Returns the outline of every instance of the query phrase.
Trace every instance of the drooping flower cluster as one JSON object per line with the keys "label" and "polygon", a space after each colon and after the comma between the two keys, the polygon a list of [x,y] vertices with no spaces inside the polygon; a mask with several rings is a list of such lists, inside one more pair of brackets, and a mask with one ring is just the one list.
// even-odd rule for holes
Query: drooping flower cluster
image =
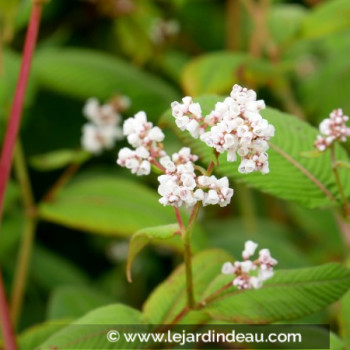
{"label": "drooping flower cluster", "polygon": [[83,112],[89,123],[84,124],[82,131],[82,147],[86,150],[92,153],[97,154],[101,153],[104,149],[110,149],[114,147],[116,141],[122,138],[122,131],[120,125],[122,119],[119,111],[127,107],[130,102],[124,97],[120,97],[118,100],[118,104],[112,102],[107,104],[101,105],[97,99],[93,98],[88,99],[84,107]]}
{"label": "drooping flower cluster", "polygon": [[314,145],[320,151],[324,151],[328,148],[332,146],[335,141],[345,142],[347,138],[350,134],[350,128],[346,126],[346,122],[348,121],[349,117],[343,114],[342,109],[337,109],[333,110],[329,117],[325,119],[320,123],[319,128],[321,135],[318,135]]}
{"label": "drooping flower cluster", "polygon": [[273,268],[277,263],[275,259],[271,257],[269,249],[264,249],[260,250],[258,259],[253,261],[249,259],[254,255],[258,245],[250,240],[245,243],[245,248],[242,254],[244,261],[236,261],[233,265],[231,262],[227,262],[222,266],[222,274],[234,275],[236,276],[233,281],[233,285],[240,289],[257,289],[262,287],[264,281],[272,277],[274,273]]}
{"label": "drooping flower cluster", "polygon": [[162,142],[164,139],[164,135],[159,127],[154,127],[152,123],[147,121],[146,113],[142,111],[137,113],[134,117],[128,119],[124,122],[123,129],[123,134],[126,136],[129,143],[134,149],[126,148],[128,147],[122,148],[119,152],[117,162],[119,165],[130,169],[133,174],[142,175],[148,175],[151,170],[151,163],[153,158],[157,158],[165,155]]}
{"label": "drooping flower cluster", "polygon": [[164,173],[158,177],[159,183],[158,191],[161,196],[160,203],[164,205],[170,205],[176,207],[186,206],[190,207],[201,201],[204,206],[217,204],[221,206],[225,206],[229,204],[233,193],[233,189],[229,188],[229,183],[226,177],[218,179],[214,176],[206,176],[201,174],[197,174],[195,163],[198,159],[198,156],[191,154],[191,150],[185,147],[170,156],[166,154],[162,141],[164,140],[164,134],[158,127],[154,127],[152,123],[148,122],[145,112],[139,112],[132,118],[127,119],[124,123],[123,132],[130,144],[135,149],[124,148],[119,151],[117,162],[120,165],[130,169],[132,173],[139,175],[148,175],[151,170],[151,163]]}
{"label": "drooping flower cluster", "polygon": [[268,140],[274,136],[274,127],[261,117],[260,111],[265,108],[265,104],[263,100],[256,100],[257,96],[253,90],[249,90],[238,85],[234,85],[232,92],[224,101],[216,104],[215,109],[205,116],[202,115],[201,107],[198,103],[194,103],[191,97],[186,97],[182,99],[182,103],[177,102],[173,102],[171,106],[173,115],[177,126],[182,130],[188,130],[193,138],[199,138],[219,153],[227,152],[227,160],[233,163],[237,158],[237,153],[241,158],[241,162],[238,170],[242,173],[250,173],[255,171],[259,171],[264,174],[269,172],[268,156],[267,151],[269,148]]}

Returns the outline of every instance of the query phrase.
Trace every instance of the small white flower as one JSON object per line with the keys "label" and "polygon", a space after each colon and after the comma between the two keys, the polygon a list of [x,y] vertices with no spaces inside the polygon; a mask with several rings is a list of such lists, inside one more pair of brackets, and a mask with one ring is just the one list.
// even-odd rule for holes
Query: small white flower
{"label": "small white flower", "polygon": [[257,289],[262,287],[263,282],[271,278],[274,274],[273,267],[278,263],[275,259],[271,257],[269,249],[264,249],[260,250],[258,259],[253,261],[249,259],[254,255],[258,245],[251,241],[247,241],[242,255],[245,260],[243,262],[237,261],[233,264],[226,262],[222,267],[222,274],[232,274],[236,276],[233,281],[233,285],[241,290],[248,289]]}
{"label": "small white flower", "polygon": [[245,260],[248,259],[255,254],[256,249],[258,246],[259,245],[250,240],[245,243],[245,247],[243,252],[242,255]]}

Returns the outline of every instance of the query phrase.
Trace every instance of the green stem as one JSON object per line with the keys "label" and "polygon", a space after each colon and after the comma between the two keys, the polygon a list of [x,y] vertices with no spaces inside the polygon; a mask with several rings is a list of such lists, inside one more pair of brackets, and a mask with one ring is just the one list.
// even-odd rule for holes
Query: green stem
{"label": "green stem", "polygon": [[16,324],[20,313],[25,292],[28,273],[28,268],[30,263],[30,259],[34,241],[37,222],[36,215],[36,209],[32,191],[21,145],[19,141],[17,141],[14,156],[14,167],[18,183],[19,183],[24,203],[25,213],[26,220],[21,242],[17,263],[11,298],[11,317],[15,325]]}
{"label": "green stem", "polygon": [[237,197],[239,202],[240,210],[242,215],[245,228],[247,232],[252,233],[256,233],[257,229],[257,221],[255,207],[252,193],[251,189],[247,188],[244,184],[236,184],[236,191],[239,195]]}
{"label": "green stem", "polygon": [[28,275],[28,271],[34,240],[35,242],[35,235],[37,224],[37,220],[33,218],[31,219],[27,219],[24,230],[19,253],[17,262],[16,271],[14,282],[12,290],[11,301],[10,308],[11,306],[11,317],[14,324],[16,324],[21,311],[26,288]]}
{"label": "green stem", "polygon": [[69,165],[58,179],[51,188],[44,196],[42,200],[48,202],[54,200],[57,194],[65,185],[71,178],[80,168],[82,164],[83,163],[73,163]]}
{"label": "green stem", "polygon": [[[201,205],[198,201],[193,208],[191,214],[188,225],[184,232],[183,238],[184,246],[184,255],[186,278],[186,284],[187,298],[188,308],[193,309],[195,306],[195,302],[194,298],[193,285],[192,260],[191,243],[192,235],[195,223],[196,223]],[[215,162],[211,161],[206,172],[206,176],[210,176],[215,166]]]}
{"label": "green stem", "polygon": [[337,163],[334,144],[333,144],[330,149],[331,153],[331,165],[332,169],[336,182],[341,198],[343,213],[344,218],[349,219],[349,206],[342,183],[340,177],[337,165]]}

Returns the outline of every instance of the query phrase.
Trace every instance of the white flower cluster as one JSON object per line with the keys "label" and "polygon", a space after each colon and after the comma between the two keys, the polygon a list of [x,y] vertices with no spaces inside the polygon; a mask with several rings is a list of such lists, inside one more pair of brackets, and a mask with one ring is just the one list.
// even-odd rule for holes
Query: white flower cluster
{"label": "white flower cluster", "polygon": [[177,153],[173,154],[171,158],[167,156],[160,159],[161,164],[165,170],[165,174],[158,177],[160,184],[158,191],[161,196],[160,203],[164,205],[171,205],[177,207],[184,205],[190,207],[198,202],[202,200],[203,206],[219,204],[222,207],[229,204],[233,195],[233,189],[229,188],[229,183],[227,177],[218,179],[214,176],[197,176],[195,172],[194,163],[198,158],[196,155],[192,155],[189,148],[183,148]]}
{"label": "white flower cluster", "polygon": [[329,118],[324,119],[319,126],[320,133],[324,136],[318,135],[315,143],[315,147],[320,151],[324,151],[331,146],[332,146],[335,141],[345,142],[347,138],[350,134],[350,128],[346,126],[346,122],[348,121],[349,117],[343,114],[342,109],[337,109],[332,111]]}
{"label": "white flower cluster", "polygon": [[239,289],[257,289],[262,287],[264,281],[272,277],[274,273],[273,268],[277,263],[275,259],[271,257],[269,249],[263,249],[259,251],[259,257],[254,261],[249,260],[255,253],[258,244],[248,240],[245,244],[245,248],[242,254],[244,260],[243,262],[237,261],[233,264],[229,262],[225,263],[222,268],[222,273],[231,275],[232,274],[236,276],[232,284]]}
{"label": "white flower cluster", "polygon": [[126,147],[121,149],[118,155],[117,164],[130,169],[132,173],[139,175],[148,175],[151,170],[151,165],[152,159],[165,155],[162,142],[164,139],[164,135],[159,127],[154,127],[152,123],[147,121],[147,117],[145,112],[142,111],[137,113],[134,117],[128,119],[124,122],[123,129],[123,134],[126,136],[129,143],[135,150]]}
{"label": "white flower cluster", "polygon": [[116,141],[122,138],[122,131],[120,126],[121,120],[121,116],[112,104],[108,104],[100,105],[98,100],[94,98],[90,98],[86,103],[84,107],[83,112],[89,122],[84,125],[82,131],[82,147],[86,150],[92,153],[97,154],[101,153],[103,149],[112,149]]}
{"label": "white flower cluster", "polygon": [[174,153],[171,157],[167,155],[163,149],[164,134],[158,127],[154,127],[152,123],[148,122],[145,112],[139,112],[132,118],[127,119],[124,123],[123,132],[130,144],[135,149],[124,148],[119,151],[117,162],[119,165],[130,169],[132,173],[139,175],[148,175],[151,170],[151,163],[155,164],[164,173],[158,177],[159,183],[158,191],[161,196],[160,203],[164,205],[170,205],[176,207],[180,207],[184,205],[190,207],[201,201],[204,206],[217,204],[223,207],[229,204],[233,193],[233,189],[229,188],[229,183],[226,177],[219,179],[213,176],[196,175],[195,163],[198,159],[198,156],[191,154],[191,150],[186,147],[182,148],[178,153]]}
{"label": "white flower cluster", "polygon": [[234,85],[233,89],[229,97],[222,102],[217,103],[214,110],[206,116],[203,116],[200,105],[193,102],[191,97],[187,97],[183,98],[182,103],[177,102],[173,102],[171,106],[173,115],[177,126],[182,130],[188,130],[193,138],[199,138],[219,153],[227,152],[227,160],[233,163],[237,158],[237,153],[241,158],[241,162],[238,170],[242,173],[250,173],[255,171],[259,171],[264,174],[269,172],[268,156],[267,151],[269,148],[268,140],[274,136],[274,127],[261,117],[260,110],[265,109],[265,104],[263,100],[256,100],[257,96],[253,90],[249,90],[238,85]]}

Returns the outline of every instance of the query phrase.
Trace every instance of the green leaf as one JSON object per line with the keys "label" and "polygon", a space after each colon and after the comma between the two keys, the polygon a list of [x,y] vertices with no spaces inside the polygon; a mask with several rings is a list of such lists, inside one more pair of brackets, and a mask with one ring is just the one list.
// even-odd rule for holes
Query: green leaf
{"label": "green leaf", "polygon": [[30,159],[30,165],[37,170],[42,171],[47,171],[59,169],[73,163],[79,164],[84,162],[92,155],[84,150],[77,150],[61,149],[63,150],[58,150],[50,152],[45,154],[33,156]]}
{"label": "green leaf", "polygon": [[[185,272],[183,264],[170,275],[168,279],[156,288],[146,302],[143,308],[144,315],[154,324],[169,323],[183,310],[187,303],[186,296]],[[225,252],[220,250],[208,250],[195,255],[192,261],[193,277],[195,299],[199,300],[206,287],[216,276],[220,274],[222,265],[227,261],[232,261],[232,257]],[[194,313],[189,317],[193,319],[197,317],[202,318],[203,315]]]}
{"label": "green leaf", "polygon": [[85,285],[89,282],[87,276],[75,266],[71,263],[60,256],[44,248],[37,245],[34,249],[31,260],[30,272],[32,280],[49,290],[61,285]]}
{"label": "green leaf", "polygon": [[131,274],[131,267],[134,260],[137,255],[146,245],[152,241],[159,241],[168,240],[174,237],[175,238],[176,233],[179,232],[179,224],[171,224],[167,225],[145,228],[140,230],[133,235],[130,241],[127,263],[126,272],[127,270],[127,278],[130,283],[132,281]]}
{"label": "green leaf", "polygon": [[224,249],[238,259],[241,259],[241,255],[246,241],[251,240],[259,244],[259,249],[265,248],[269,248],[273,257],[277,259],[279,268],[295,268],[307,266],[311,263],[308,258],[291,242],[296,233],[285,226],[269,220],[258,218],[256,224],[256,229],[253,231],[248,231],[245,226],[245,222],[239,219],[206,221],[203,225],[205,227],[211,242],[210,246],[215,248]]}
{"label": "green leaf", "polygon": [[201,94],[220,93],[228,92],[232,88],[233,82],[237,80],[238,71],[249,58],[247,54],[243,53],[221,52],[214,52],[196,58],[186,65],[183,71],[181,80],[184,91],[189,95],[196,96]]}
{"label": "green leaf", "polygon": [[[289,202],[286,208],[290,218],[297,224],[300,229],[306,233],[306,236],[301,236],[304,250],[311,260],[316,263],[325,263],[333,260],[342,261],[346,256],[347,249],[344,243],[344,239],[340,231],[339,225],[336,220],[337,214],[329,210],[323,210],[307,209]],[[303,233],[300,231],[299,235]]]}
{"label": "green leaf", "polygon": [[[315,208],[335,205],[339,203],[340,198],[330,163],[330,155],[328,151],[318,158],[310,159],[301,156],[301,152],[311,149],[318,133],[317,129],[295,117],[267,107],[261,114],[276,128],[275,136],[271,139],[269,152],[270,173],[263,175],[259,173],[247,174],[239,174],[238,169],[238,163],[226,162],[226,154],[222,154],[219,159],[219,166],[216,171],[220,175],[231,177],[259,190],[289,201],[293,201],[309,208]],[[181,132],[176,126],[169,110],[163,117],[162,122],[170,127],[201,159],[204,163],[209,164],[212,158],[212,149],[198,139],[193,139],[188,132]],[[216,103],[224,98],[212,96],[204,96],[196,99],[201,105],[204,114],[209,113]],[[350,172],[344,169],[339,170],[342,183],[347,195],[350,196]],[[336,150],[336,159],[343,161],[348,161],[348,157],[344,149],[339,146]]]}
{"label": "green leaf", "polygon": [[[107,342],[106,335],[108,330],[108,326],[114,325],[141,324],[143,320],[142,314],[138,311],[130,307],[119,304],[115,304],[96,309],[90,312],[59,331],[51,336],[39,346],[39,349],[44,350],[49,350],[55,348],[61,349],[66,348],[68,344],[73,349],[111,349],[115,348],[116,344]],[[124,344],[122,337],[118,343],[118,348]]]}
{"label": "green leaf", "polygon": [[82,316],[86,313],[91,310],[110,303],[113,300],[105,295],[89,287],[81,286],[63,286],[65,287],[60,287],[54,290],[50,297],[48,305],[47,319],[74,319]]}
{"label": "green leaf", "polygon": [[[19,72],[21,59],[19,55],[9,49],[5,48],[2,54],[3,54],[2,72],[0,74],[0,119],[5,118],[9,112],[13,97],[16,85]],[[25,97],[25,106],[28,106],[33,100],[36,90],[35,77],[33,73],[29,79],[26,96]]]}
{"label": "green leaf", "polygon": [[350,4],[348,0],[332,0],[334,1],[325,2],[310,12],[309,16],[305,19],[303,27],[303,36],[307,38],[313,38],[311,39],[321,38],[332,33],[343,30],[350,27]]}
{"label": "green leaf", "polygon": [[[350,271],[336,263],[330,263],[316,267],[291,270],[281,270],[276,272],[273,278],[265,282],[265,284],[261,289],[255,290],[238,291],[237,289],[232,287],[230,291],[224,293],[208,304],[205,310],[212,318],[223,321],[245,323],[269,323],[297,319],[316,312],[324,308],[339,299],[350,287]],[[222,280],[216,287],[222,286]]]}
{"label": "green leaf", "polygon": [[340,326],[340,333],[345,345],[346,345],[346,349],[350,347],[350,292],[348,292],[342,299],[340,303],[339,312],[338,318]]}
{"label": "green leaf", "polygon": [[172,208],[161,206],[158,201],[159,198],[156,192],[139,183],[114,176],[102,175],[96,175],[89,177],[76,177],[74,181],[61,190],[54,201],[42,203],[39,207],[39,213],[40,217],[46,220],[77,229],[89,232],[114,236],[122,236],[127,237],[144,227],[148,227],[167,224],[175,219]]}
{"label": "green leaf", "polygon": [[45,341],[48,337],[57,332],[67,324],[63,322],[55,322],[46,322],[42,324],[33,326],[20,335],[18,339],[18,345],[20,350],[37,350],[39,345]]}
{"label": "green leaf", "polygon": [[178,94],[170,85],[156,77],[116,57],[90,50],[84,49],[74,49],[70,48],[62,49],[53,49],[49,48],[37,52],[34,62],[34,70],[37,74],[39,81],[42,85],[55,91],[81,99],[86,99],[92,96],[96,97],[104,101],[116,94],[121,94],[129,96],[132,102],[131,110],[135,112],[142,107],[152,119],[168,106],[174,100],[178,98]]}
{"label": "green leaf", "polygon": [[299,34],[303,21],[307,14],[307,10],[303,6],[295,4],[280,4],[271,7],[268,16],[268,23],[273,41],[279,46],[288,44]]}
{"label": "green leaf", "polygon": [[[309,114],[313,116],[316,123],[328,117],[332,110],[338,108],[342,108],[346,114],[350,112],[350,101],[348,97],[348,92],[350,88],[350,63],[346,56],[349,51],[350,46],[348,43],[346,49],[329,47],[329,52],[324,53],[324,61],[316,65],[312,63],[315,67],[313,71],[308,75],[300,80],[299,88],[300,90],[299,94],[305,109]],[[332,86],[332,89],[324,89],[325,85]],[[350,36],[347,31],[347,36]]]}

